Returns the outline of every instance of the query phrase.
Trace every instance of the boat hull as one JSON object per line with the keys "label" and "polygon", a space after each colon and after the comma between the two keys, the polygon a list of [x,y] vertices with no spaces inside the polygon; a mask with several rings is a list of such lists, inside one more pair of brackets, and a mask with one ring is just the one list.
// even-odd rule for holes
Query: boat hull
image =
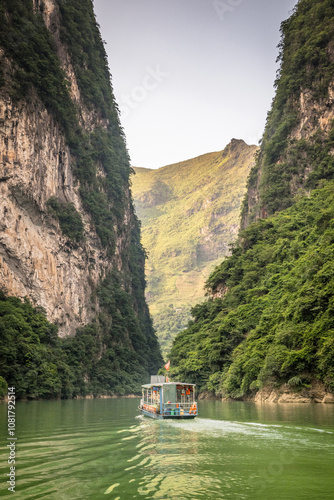
{"label": "boat hull", "polygon": [[141,414],[150,418],[161,420],[166,419],[185,419],[189,420],[190,419],[194,419],[197,415],[188,414],[182,415],[163,415],[155,413],[150,412],[141,408],[138,409],[141,413]]}

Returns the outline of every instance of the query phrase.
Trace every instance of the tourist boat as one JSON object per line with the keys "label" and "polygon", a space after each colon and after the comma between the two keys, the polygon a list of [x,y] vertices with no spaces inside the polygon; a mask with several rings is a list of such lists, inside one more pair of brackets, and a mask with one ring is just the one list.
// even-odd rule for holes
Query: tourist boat
{"label": "tourist boat", "polygon": [[164,376],[152,376],[150,384],[142,385],[142,397],[139,408],[140,412],[146,416],[157,419],[194,419],[198,414],[197,404],[195,400],[195,384],[176,382],[166,382]]}

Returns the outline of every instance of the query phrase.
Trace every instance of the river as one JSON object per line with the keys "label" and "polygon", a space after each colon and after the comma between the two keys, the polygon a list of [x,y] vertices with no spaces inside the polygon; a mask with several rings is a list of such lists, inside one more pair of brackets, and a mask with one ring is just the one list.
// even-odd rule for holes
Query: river
{"label": "river", "polygon": [[334,405],[263,404],[236,402],[204,401],[199,403],[199,417],[192,421],[157,421],[137,415],[138,398],[116,398],[112,399],[18,402],[16,410],[16,480],[15,493],[8,492],[4,479],[9,471],[7,439],[7,404],[0,404],[1,446],[1,471],[2,483],[0,496],[14,495],[18,499],[84,500],[97,499],[124,500],[137,499],[198,500],[234,499],[275,500],[334,500]]}

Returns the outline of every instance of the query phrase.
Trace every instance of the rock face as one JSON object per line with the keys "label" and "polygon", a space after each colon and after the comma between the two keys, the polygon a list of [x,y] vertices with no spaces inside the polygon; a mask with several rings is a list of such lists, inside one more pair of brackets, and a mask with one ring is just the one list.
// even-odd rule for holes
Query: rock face
{"label": "rock face", "polygon": [[[297,392],[295,391],[286,384],[282,384],[280,388],[266,387],[251,395],[245,396],[241,400],[248,401],[252,401],[256,403],[279,403],[283,404],[288,403],[306,404],[313,403],[317,403],[334,404],[334,395],[326,390],[325,385],[318,381],[313,381],[310,387],[301,389]],[[232,401],[232,398],[224,398],[223,396],[222,401]],[[214,393],[210,399],[215,398]],[[205,400],[205,393],[203,398]]]}
{"label": "rock face", "polygon": [[[21,1],[15,6],[8,2],[1,8],[6,24],[0,58],[2,78],[0,88],[0,211],[1,215],[0,252],[0,285],[11,295],[30,298],[33,303],[44,308],[50,321],[58,324],[60,336],[74,334],[77,327],[88,323],[99,310],[99,304],[93,293],[101,281],[112,268],[121,273],[131,289],[129,256],[137,224],[132,205],[127,172],[130,168],[126,154],[120,162],[114,152],[114,164],[107,168],[101,159],[79,157],[75,134],[79,135],[90,144],[97,128],[118,144],[117,148],[126,151],[111,92],[108,70],[104,82],[102,104],[109,100],[112,105],[105,113],[97,103],[97,98],[83,95],[82,73],[80,83],[78,79],[79,65],[72,62],[79,57],[88,58],[84,50],[103,51],[103,44],[99,37],[90,0],[79,3],[74,1],[72,7],[82,10],[86,24],[81,26],[82,31],[90,29],[89,33],[96,46],[76,47],[70,33],[64,31],[64,21],[73,25],[73,19],[66,18],[68,5],[60,0],[33,0],[33,12]],[[73,205],[83,221],[84,231],[82,241],[74,241],[62,230],[57,217],[51,214],[48,205],[49,198],[56,198],[60,203]],[[40,83],[24,58],[20,61],[20,51],[8,41],[8,30],[12,30],[24,50],[36,53],[36,61],[28,61],[33,66],[48,64],[65,78],[60,91],[56,89],[57,81],[54,73],[41,69]],[[104,230],[106,226],[89,208],[98,197],[110,208],[109,226],[114,235],[113,244],[103,244],[96,223]],[[93,181],[97,187],[90,190],[89,181],[83,186],[84,174],[78,175],[79,161],[83,170],[91,160],[95,170]],[[14,9],[24,9],[23,15],[31,34],[20,31],[12,20],[16,14]],[[114,210],[109,186],[118,183],[119,187],[119,211]],[[24,97],[17,71],[32,83]],[[62,110],[58,101],[68,92],[69,96],[65,103],[70,111]],[[120,171],[119,163],[126,165],[112,183],[112,169]],[[70,126],[66,125],[71,110],[77,116]],[[87,63],[84,69],[94,81],[94,76]],[[83,188],[89,193],[84,203]],[[105,152],[100,145],[96,156]],[[55,96],[49,94],[54,85]],[[39,53],[38,40],[43,44]],[[102,63],[106,59],[102,52]],[[91,61],[97,58],[92,54]]]}
{"label": "rock face", "polygon": [[310,389],[304,389],[297,393],[293,391],[285,384],[278,389],[271,389],[269,388],[263,389],[257,392],[254,397],[248,398],[251,400],[258,403],[266,402],[273,403],[334,403],[334,396],[326,390],[323,384],[314,381]]}
{"label": "rock face", "polygon": [[[8,99],[3,99],[0,107],[1,133],[0,138],[1,160],[0,186],[1,194],[0,206],[1,220],[0,247],[0,281],[9,294],[22,297],[27,296],[35,303],[45,308],[49,320],[59,324],[61,334],[73,333],[77,326],[87,323],[92,316],[91,292],[110,265],[90,221],[89,215],[84,212],[79,194],[79,186],[74,177],[71,165],[72,158],[64,137],[52,117],[37,99],[37,103],[29,105],[25,103],[16,106]],[[83,246],[74,245],[63,235],[57,222],[48,213],[46,202],[52,196],[74,204],[84,218],[86,242]]]}

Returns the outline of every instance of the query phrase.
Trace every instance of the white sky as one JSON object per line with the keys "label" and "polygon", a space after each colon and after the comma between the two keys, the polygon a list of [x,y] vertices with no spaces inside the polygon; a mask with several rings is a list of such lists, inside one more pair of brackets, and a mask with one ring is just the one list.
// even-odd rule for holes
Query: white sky
{"label": "white sky", "polygon": [[273,85],[276,74],[280,23],[291,14],[297,0],[93,0],[97,20],[100,25],[102,37],[107,43],[106,48],[113,80],[114,91],[121,113],[121,121],[126,137],[132,165],[150,168],[156,168],[198,156],[208,152],[222,150],[232,138],[243,139],[249,144],[256,144],[262,135],[267,115],[274,93]]}

